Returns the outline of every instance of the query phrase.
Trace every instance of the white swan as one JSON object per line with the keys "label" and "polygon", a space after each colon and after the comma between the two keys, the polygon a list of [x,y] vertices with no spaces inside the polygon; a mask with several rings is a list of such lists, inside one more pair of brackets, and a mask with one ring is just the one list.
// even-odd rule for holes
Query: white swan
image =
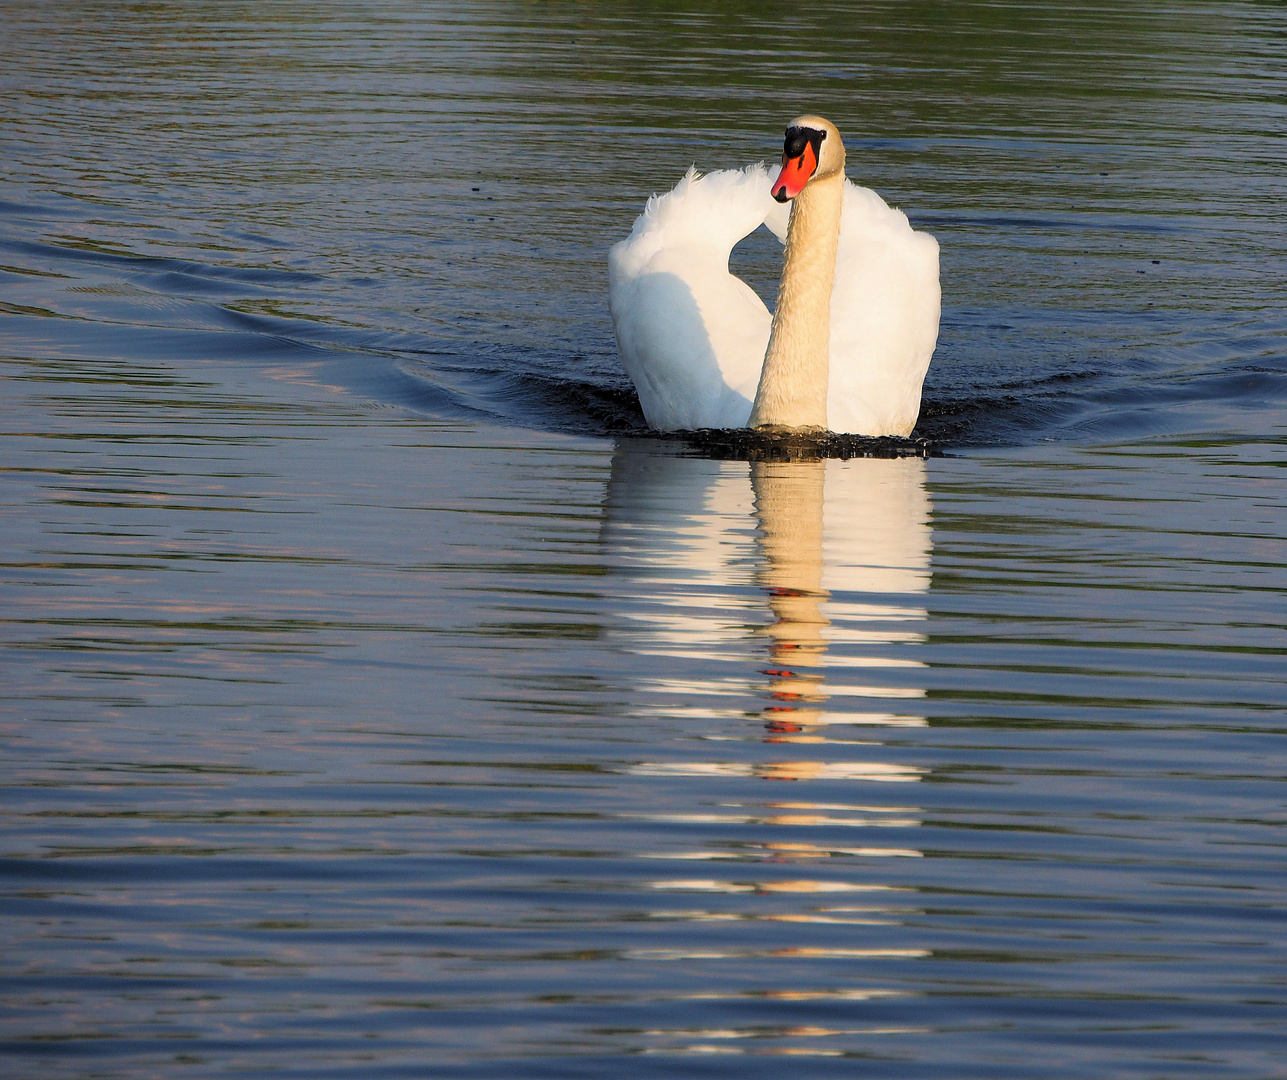
{"label": "white swan", "polygon": [[[623,365],[636,386],[647,423],[659,430],[753,427],[819,429],[874,436],[911,434],[919,413],[922,383],[937,339],[940,308],[937,241],[911,229],[904,214],[844,177],[845,153],[839,131],[821,116],[802,116],[788,125],[781,171],[772,183],[763,164],[700,176],[692,169],[669,194],[651,197],[628,238],[612,247],[609,257],[610,307]],[[727,270],[732,246],[763,223],[786,243],[785,263],[773,317],[750,287]]]}

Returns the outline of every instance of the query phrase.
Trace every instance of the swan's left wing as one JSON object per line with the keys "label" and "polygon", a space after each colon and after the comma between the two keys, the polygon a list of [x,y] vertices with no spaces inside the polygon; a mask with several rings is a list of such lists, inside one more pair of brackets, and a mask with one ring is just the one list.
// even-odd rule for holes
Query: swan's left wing
{"label": "swan's left wing", "polygon": [[831,430],[871,435],[909,435],[919,415],[922,385],[937,339],[940,313],[939,252],[937,241],[927,233],[913,231],[903,213],[888,206],[876,193],[846,181],[835,283],[832,293],[828,419]]}

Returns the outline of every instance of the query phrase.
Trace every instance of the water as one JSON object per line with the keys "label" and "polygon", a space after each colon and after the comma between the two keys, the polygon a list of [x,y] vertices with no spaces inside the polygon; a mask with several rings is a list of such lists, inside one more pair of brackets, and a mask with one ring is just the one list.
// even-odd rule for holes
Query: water
{"label": "water", "polygon": [[[879,4],[716,9],[694,4],[184,5],[5,5],[3,148],[3,483],[0,1049],[6,1077],[742,1076],[760,1067],[799,1077],[1279,1077],[1285,1054],[1284,509],[1283,8],[1269,3],[1111,7]],[[851,171],[943,244],[944,322],[919,432],[942,457],[769,464],[706,460],[648,436],[615,362],[602,259],[648,196],[684,173],[772,156],[783,120],[819,108],[848,134]],[[771,291],[777,245],[758,233],[735,254],[748,279]]]}

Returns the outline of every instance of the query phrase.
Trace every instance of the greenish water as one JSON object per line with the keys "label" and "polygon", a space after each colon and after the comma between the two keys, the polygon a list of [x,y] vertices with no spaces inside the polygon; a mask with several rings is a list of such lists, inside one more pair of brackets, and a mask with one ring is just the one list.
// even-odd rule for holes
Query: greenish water
{"label": "greenish water", "polygon": [[[1284,1033],[1284,544],[1283,7],[1270,3],[1111,7],[908,4],[747,4],[4,5],[0,277],[3,569],[0,573],[0,957],[0,1056],[10,1077],[746,1076],[1267,1078],[1282,1075]],[[783,121],[809,108],[845,130],[851,171],[943,245],[944,320],[919,432],[943,457],[768,464],[698,459],[646,434],[614,356],[603,257],[650,195],[684,174],[773,156]],[[776,275],[777,244],[757,234],[736,253],[739,269],[764,290]]]}

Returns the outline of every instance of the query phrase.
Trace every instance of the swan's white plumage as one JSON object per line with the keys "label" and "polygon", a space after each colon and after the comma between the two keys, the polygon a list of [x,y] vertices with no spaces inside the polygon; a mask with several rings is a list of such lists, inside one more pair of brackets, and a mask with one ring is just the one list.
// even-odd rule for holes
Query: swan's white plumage
{"label": "swan's white plumage", "polygon": [[[609,256],[610,305],[622,361],[637,389],[646,420],[659,430],[747,426],[771,329],[771,314],[749,286],[728,272],[728,259],[734,245],[763,223],[784,240],[790,208],[772,200],[769,172],[762,164],[700,176],[692,169],[669,194],[652,197],[627,238],[613,247]],[[940,302],[937,243],[929,234],[913,232],[903,213],[888,206],[877,194],[846,181],[831,312],[828,426],[834,431],[869,435],[910,434],[919,412],[921,388],[937,337]]]}

